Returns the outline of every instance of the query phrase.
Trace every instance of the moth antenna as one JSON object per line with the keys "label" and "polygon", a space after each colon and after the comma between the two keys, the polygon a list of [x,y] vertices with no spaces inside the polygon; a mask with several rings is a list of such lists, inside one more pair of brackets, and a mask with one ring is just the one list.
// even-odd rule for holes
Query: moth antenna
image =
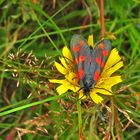
{"label": "moth antenna", "polygon": [[85,95],[84,95],[78,99],[70,105],[67,107],[63,105],[64,109],[66,110],[70,109],[73,105],[83,98]]}
{"label": "moth antenna", "polygon": [[93,87],[97,89],[102,89],[107,91],[112,94],[114,93],[104,88]]}

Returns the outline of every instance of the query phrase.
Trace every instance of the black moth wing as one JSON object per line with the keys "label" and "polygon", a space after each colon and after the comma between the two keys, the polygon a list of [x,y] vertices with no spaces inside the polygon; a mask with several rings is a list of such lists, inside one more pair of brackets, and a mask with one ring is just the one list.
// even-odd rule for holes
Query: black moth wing
{"label": "black moth wing", "polygon": [[111,49],[111,42],[108,40],[103,40],[99,41],[99,42],[95,44],[95,46],[92,51],[92,60],[90,68],[90,72],[93,76],[94,81],[93,88],[97,82],[98,78],[99,78],[102,71],[105,65],[110,53]]}
{"label": "black moth wing", "polygon": [[[70,44],[70,50],[71,50],[74,61],[74,63],[76,59],[78,61],[75,64],[75,66],[77,74],[79,74],[79,78],[80,76],[79,80],[80,86],[83,87],[85,86],[84,82],[88,74],[89,76],[90,72],[90,61],[91,53],[90,48],[86,40],[80,35],[76,35],[78,34],[74,35],[73,34]],[[85,60],[83,61],[80,60],[81,55],[82,56],[85,56]],[[82,77],[82,73],[81,71],[85,72],[83,73],[83,77]],[[77,47],[77,50],[74,48]],[[79,52],[78,50],[79,47]]]}

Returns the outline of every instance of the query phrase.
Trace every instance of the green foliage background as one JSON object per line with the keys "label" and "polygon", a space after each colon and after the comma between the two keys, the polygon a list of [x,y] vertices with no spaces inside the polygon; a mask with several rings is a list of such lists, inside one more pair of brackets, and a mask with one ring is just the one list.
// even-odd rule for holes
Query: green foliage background
{"label": "green foliage background", "polygon": [[[113,88],[115,95],[110,98],[106,97],[103,105],[95,105],[91,100],[80,104],[80,101],[69,110],[65,110],[62,105],[68,106],[77,99],[70,92],[64,95],[60,96],[56,93],[54,84],[49,83],[48,79],[53,78],[57,78],[59,75],[53,65],[54,60],[58,61],[58,57],[62,55],[61,50],[64,45],[68,46],[72,35],[76,33],[81,33],[86,39],[89,34],[93,34],[95,43],[100,39],[100,26],[99,19],[100,15],[98,1],[84,0],[79,1],[73,0],[66,1],[66,0],[47,1],[43,0],[12,0],[10,1],[0,0],[0,77],[0,138],[8,140],[11,139],[15,140],[20,138],[29,140],[52,139],[69,140],[73,139],[90,140],[111,139],[138,140],[140,133],[140,76],[140,4],[140,0],[105,0],[105,24],[108,38],[114,35],[117,39],[112,41],[112,45],[118,49],[124,63],[124,67],[118,72],[122,75],[124,82]],[[91,16],[90,20],[85,20],[90,14]],[[83,23],[86,23],[83,28]]]}

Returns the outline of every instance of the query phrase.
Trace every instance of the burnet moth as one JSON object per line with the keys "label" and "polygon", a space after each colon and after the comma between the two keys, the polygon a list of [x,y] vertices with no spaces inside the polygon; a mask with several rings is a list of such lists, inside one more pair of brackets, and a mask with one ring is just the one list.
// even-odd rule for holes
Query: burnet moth
{"label": "burnet moth", "polygon": [[99,78],[107,60],[111,50],[111,42],[108,40],[102,40],[95,44],[94,48],[88,45],[87,40],[85,39],[80,35],[73,35],[70,44],[70,48],[73,58],[75,66],[75,70],[77,74],[77,78],[80,86],[81,88],[79,89],[83,90],[84,95],[89,96],[90,91],[94,88]]}

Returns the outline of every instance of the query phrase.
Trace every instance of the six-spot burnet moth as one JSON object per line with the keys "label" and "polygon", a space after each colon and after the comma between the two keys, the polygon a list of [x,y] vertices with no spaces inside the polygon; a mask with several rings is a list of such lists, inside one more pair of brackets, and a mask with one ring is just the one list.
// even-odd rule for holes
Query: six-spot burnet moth
{"label": "six-spot burnet moth", "polygon": [[90,94],[91,89],[95,88],[95,86],[97,82],[104,67],[110,53],[111,49],[111,42],[108,40],[102,40],[95,44],[95,46],[93,49],[92,47],[88,45],[87,40],[86,40],[80,35],[73,35],[72,40],[71,38],[70,48],[73,58],[75,66],[76,74],[77,72],[77,77],[80,87],[81,87],[80,90],[83,90],[84,95],[89,96],[90,96],[89,92]]}

